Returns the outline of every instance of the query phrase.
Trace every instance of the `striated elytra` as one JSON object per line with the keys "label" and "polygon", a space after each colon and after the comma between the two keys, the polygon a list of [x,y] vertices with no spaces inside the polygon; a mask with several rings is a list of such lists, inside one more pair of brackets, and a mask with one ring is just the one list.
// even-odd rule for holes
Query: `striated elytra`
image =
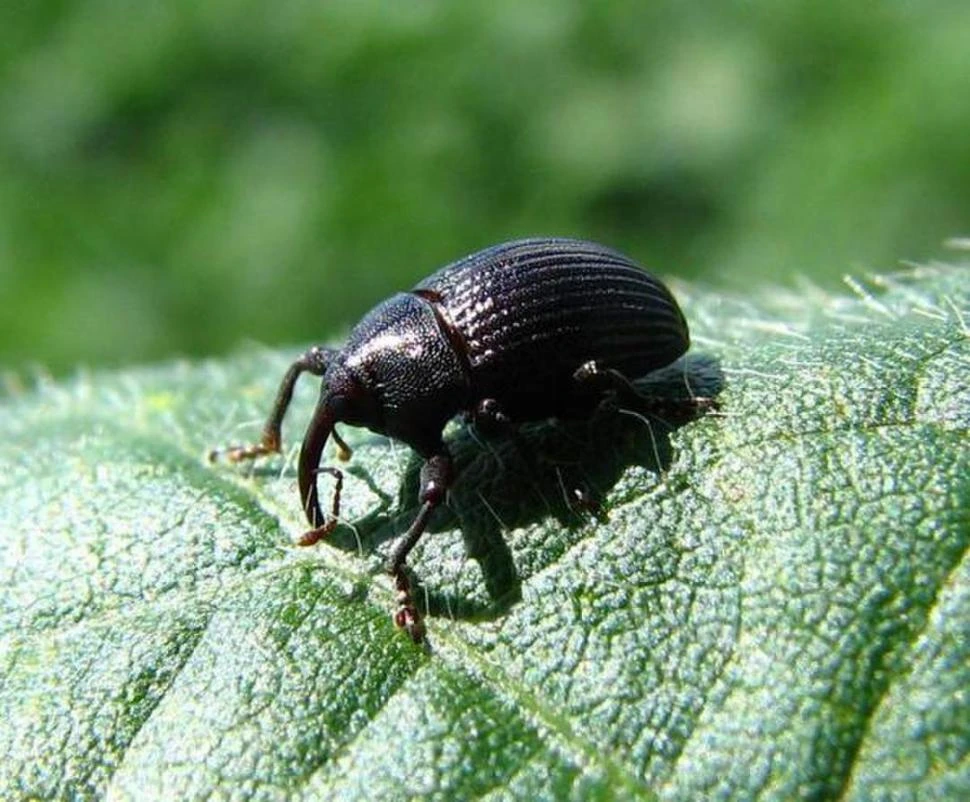
{"label": "striated elytra", "polygon": [[[345,455],[350,452],[334,428],[338,422],[365,427],[410,445],[425,461],[421,471],[418,515],[392,552],[387,566],[399,594],[395,622],[419,642],[425,633],[405,569],[406,558],[423,533],[435,508],[442,503],[456,473],[441,433],[449,420],[463,412],[477,426],[492,430],[532,419],[588,417],[605,398],[649,408],[657,401],[639,393],[629,381],[672,363],[690,347],[687,322],[668,288],[619,252],[591,242],[553,238],[513,241],[480,251],[440,269],[409,292],[396,294],[373,309],[355,326],[343,348],[312,347],[293,363],[285,375],[259,444],[228,449],[229,460],[238,461],[281,450],[281,425],[297,379],[305,370],[322,377],[321,394],[303,442],[299,460],[299,488],[311,529],[299,540],[304,546],[314,543],[336,528],[343,475],[335,468],[319,468],[323,448],[331,435]],[[316,478],[321,469],[338,479],[329,517],[320,510]],[[693,398],[680,402],[698,408],[708,400]]]}

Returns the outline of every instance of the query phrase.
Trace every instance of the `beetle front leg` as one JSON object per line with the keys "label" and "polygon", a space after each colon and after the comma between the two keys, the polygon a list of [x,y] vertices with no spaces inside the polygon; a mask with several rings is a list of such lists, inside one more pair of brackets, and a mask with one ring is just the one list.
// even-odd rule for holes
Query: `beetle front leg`
{"label": "beetle front leg", "polygon": [[257,443],[246,446],[234,446],[210,451],[209,458],[211,462],[224,453],[227,460],[234,463],[281,451],[281,427],[283,419],[291,402],[295,384],[302,373],[307,372],[322,377],[338,351],[317,345],[309,349],[290,365],[281,382],[272,408],[263,428],[260,439]]}
{"label": "beetle front leg", "polygon": [[393,620],[398,627],[406,630],[415,643],[423,642],[425,630],[422,618],[413,598],[412,588],[406,569],[406,559],[422,536],[435,509],[443,502],[454,477],[453,463],[449,454],[443,451],[427,459],[421,470],[419,497],[421,506],[417,515],[406,533],[395,546],[387,562],[387,570],[395,582],[398,608]]}
{"label": "beetle front leg", "polygon": [[298,546],[311,546],[328,536],[337,526],[340,513],[340,502],[343,485],[343,474],[340,470],[330,467],[318,468],[318,473],[322,472],[333,476],[336,481],[332,501],[330,517],[321,525],[307,531],[296,541]]}

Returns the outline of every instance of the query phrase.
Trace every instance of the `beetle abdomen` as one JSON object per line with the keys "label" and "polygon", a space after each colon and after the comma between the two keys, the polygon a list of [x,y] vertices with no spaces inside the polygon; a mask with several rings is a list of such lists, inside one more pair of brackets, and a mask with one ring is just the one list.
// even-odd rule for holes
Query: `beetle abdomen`
{"label": "beetle abdomen", "polygon": [[482,251],[443,268],[419,284],[414,290],[435,302],[465,353],[477,394],[508,399],[518,394],[566,390],[576,368],[590,360],[634,378],[671,363],[689,348],[689,335],[683,315],[667,288],[622,254],[591,242],[560,239],[538,239],[511,242]]}

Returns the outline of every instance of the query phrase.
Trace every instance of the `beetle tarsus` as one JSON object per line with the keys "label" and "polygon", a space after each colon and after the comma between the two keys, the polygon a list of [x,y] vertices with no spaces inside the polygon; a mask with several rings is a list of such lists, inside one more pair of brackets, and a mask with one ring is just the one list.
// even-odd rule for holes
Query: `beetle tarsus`
{"label": "beetle tarsus", "polygon": [[210,450],[207,457],[211,463],[223,458],[234,464],[254,459],[258,457],[280,452],[280,441],[277,433],[265,431],[258,443],[242,446],[244,445],[231,446]]}
{"label": "beetle tarsus", "polygon": [[396,598],[397,608],[393,618],[395,625],[400,629],[405,630],[415,644],[423,643],[426,633],[423,617],[414,602],[411,583],[406,571],[402,566],[397,574],[393,577],[397,594]]}
{"label": "beetle tarsus", "polygon": [[280,442],[278,437],[273,436],[269,437],[265,437],[258,443],[247,446],[237,446],[226,449],[225,454],[227,461],[234,463],[238,463],[259,457],[272,454],[279,453],[280,449]]}
{"label": "beetle tarsus", "polygon": [[641,398],[640,407],[633,406],[633,409],[657,416],[672,424],[679,425],[686,423],[708,414],[714,414],[721,408],[716,399],[705,397],[677,398],[667,398],[643,396]]}
{"label": "beetle tarsus", "polygon": [[338,522],[336,518],[332,518],[320,526],[305,532],[297,539],[296,544],[302,547],[311,546],[328,536],[336,527]]}

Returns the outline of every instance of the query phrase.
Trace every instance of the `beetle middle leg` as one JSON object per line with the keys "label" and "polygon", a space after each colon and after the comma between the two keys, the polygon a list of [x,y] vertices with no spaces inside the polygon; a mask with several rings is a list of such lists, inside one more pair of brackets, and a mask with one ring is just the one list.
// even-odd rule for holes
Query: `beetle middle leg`
{"label": "beetle middle leg", "polygon": [[498,401],[493,398],[486,398],[479,401],[470,414],[471,420],[475,427],[486,437],[490,437],[508,433],[513,427],[513,423]]}
{"label": "beetle middle leg", "polygon": [[508,437],[520,458],[529,471],[529,475],[534,477],[538,472],[538,466],[535,456],[523,438],[515,422],[505,411],[499,401],[493,398],[486,398],[479,401],[469,416],[474,427],[487,439],[502,436]]}
{"label": "beetle middle leg", "polygon": [[[214,460],[224,453],[227,460],[231,462],[239,462],[265,455],[279,452],[281,448],[281,427],[283,419],[291,402],[295,384],[302,373],[309,372],[317,376],[323,376],[338,350],[321,346],[314,346],[309,349],[290,365],[281,382],[273,405],[263,428],[260,439],[257,443],[245,446],[235,446],[211,451],[209,455],[210,460]],[[335,437],[341,452],[341,459],[345,455],[349,457],[349,450],[339,437]]]}
{"label": "beetle middle leg", "polygon": [[424,532],[435,509],[443,502],[454,477],[454,470],[451,456],[443,450],[429,458],[421,468],[419,498],[421,506],[417,515],[407,531],[393,548],[386,567],[395,584],[398,608],[394,618],[395,624],[408,632],[414,642],[419,643],[423,640],[425,632],[422,618],[413,598],[411,583],[406,571],[406,560]]}

